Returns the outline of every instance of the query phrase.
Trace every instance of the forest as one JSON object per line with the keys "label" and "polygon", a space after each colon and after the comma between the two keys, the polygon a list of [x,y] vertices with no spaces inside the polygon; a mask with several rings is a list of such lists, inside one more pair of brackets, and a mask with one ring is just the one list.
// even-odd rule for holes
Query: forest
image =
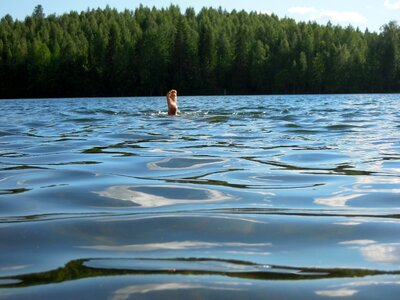
{"label": "forest", "polygon": [[163,96],[169,88],[174,88],[184,95],[265,94],[322,93],[355,93],[400,92],[400,26],[394,21],[382,26],[380,32],[361,31],[351,26],[322,25],[315,22],[297,22],[292,19],[254,12],[204,8],[197,13],[192,7],[182,12],[178,6],[159,9],[140,6],[134,10],[118,11],[109,7],[78,12],[73,11],[62,15],[46,15],[42,6],[38,5],[23,21],[15,20],[9,15],[2,17],[0,24],[0,98],[78,97],[123,96]]}

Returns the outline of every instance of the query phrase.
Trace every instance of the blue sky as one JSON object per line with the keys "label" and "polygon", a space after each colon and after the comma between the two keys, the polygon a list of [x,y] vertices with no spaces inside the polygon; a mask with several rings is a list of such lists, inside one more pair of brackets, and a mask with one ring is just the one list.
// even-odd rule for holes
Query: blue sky
{"label": "blue sky", "polygon": [[147,0],[138,1],[130,0],[23,0],[0,0],[0,16],[2,17],[8,14],[17,19],[23,20],[25,16],[30,15],[36,5],[41,4],[44,8],[45,14],[50,14],[54,13],[59,14],[73,10],[78,11],[86,10],[88,8],[104,8],[107,4],[111,7],[121,10],[126,9],[135,9],[140,3],[146,6],[167,7],[172,3],[180,6],[182,11],[188,7],[194,7],[197,12],[203,7],[221,7],[230,11],[233,9],[239,10],[254,11],[266,13],[274,13],[280,17],[289,17],[299,20],[314,20],[325,25],[329,19],[333,24],[339,24],[345,26],[350,24],[363,30],[367,27],[369,30],[379,32],[380,27],[392,20],[394,20],[400,23],[400,0],[337,0],[333,1],[315,0],[287,0],[271,1],[226,0],[195,1],[179,0],[161,0],[157,1]]}

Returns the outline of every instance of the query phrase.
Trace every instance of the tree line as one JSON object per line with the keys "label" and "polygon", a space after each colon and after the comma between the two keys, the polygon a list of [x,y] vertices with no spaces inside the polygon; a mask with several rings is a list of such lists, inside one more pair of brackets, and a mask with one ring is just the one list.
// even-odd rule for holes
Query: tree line
{"label": "tree line", "polygon": [[400,92],[400,28],[395,21],[383,25],[380,32],[361,31],[357,28],[318,24],[314,22],[297,22],[293,19],[252,12],[206,8],[196,13],[192,7],[182,12],[178,6],[160,9],[141,6],[134,10],[119,11],[109,8],[66,13],[62,15],[44,15],[43,7],[39,5],[23,21],[15,20],[8,14],[0,20],[0,98],[163,95],[170,88],[177,88],[180,94],[236,94],[313,93],[396,92]]}

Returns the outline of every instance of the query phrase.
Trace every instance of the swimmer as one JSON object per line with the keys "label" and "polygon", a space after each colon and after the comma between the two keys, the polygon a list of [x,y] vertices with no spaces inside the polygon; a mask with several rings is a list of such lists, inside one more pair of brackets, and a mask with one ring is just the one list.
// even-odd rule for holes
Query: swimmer
{"label": "swimmer", "polygon": [[167,96],[168,111],[168,115],[177,115],[179,111],[178,112],[177,97],[177,91],[173,89],[169,91],[166,96]]}

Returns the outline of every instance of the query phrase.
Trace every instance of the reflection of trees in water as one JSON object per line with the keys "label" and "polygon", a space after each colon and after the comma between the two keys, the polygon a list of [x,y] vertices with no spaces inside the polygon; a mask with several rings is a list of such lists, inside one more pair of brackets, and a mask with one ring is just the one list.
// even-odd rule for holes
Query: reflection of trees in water
{"label": "reflection of trees in water", "polygon": [[[335,269],[313,268],[298,268],[286,266],[260,265],[245,261],[215,259],[199,258],[192,258],[188,259],[122,259],[127,262],[144,261],[151,261],[153,268],[143,270],[139,269],[97,268],[85,266],[90,262],[103,261],[107,261],[107,259],[81,259],[71,261],[61,268],[45,272],[19,275],[12,277],[0,278],[0,280],[16,281],[11,283],[0,284],[0,288],[16,288],[58,283],[86,278],[132,275],[132,276],[151,275],[177,275],[200,276],[224,276],[236,278],[260,280],[312,280],[336,278],[346,278],[363,277],[381,275],[400,275],[400,271],[385,271],[361,269],[333,268]],[[197,267],[204,263],[210,263],[210,262],[227,264],[226,270],[202,270]],[[173,268],[175,262],[188,262],[193,263],[193,267],[181,269],[177,268]],[[167,269],[161,269],[157,268],[157,262],[171,262],[171,268]],[[244,271],[229,271],[229,264],[245,267]]]}

